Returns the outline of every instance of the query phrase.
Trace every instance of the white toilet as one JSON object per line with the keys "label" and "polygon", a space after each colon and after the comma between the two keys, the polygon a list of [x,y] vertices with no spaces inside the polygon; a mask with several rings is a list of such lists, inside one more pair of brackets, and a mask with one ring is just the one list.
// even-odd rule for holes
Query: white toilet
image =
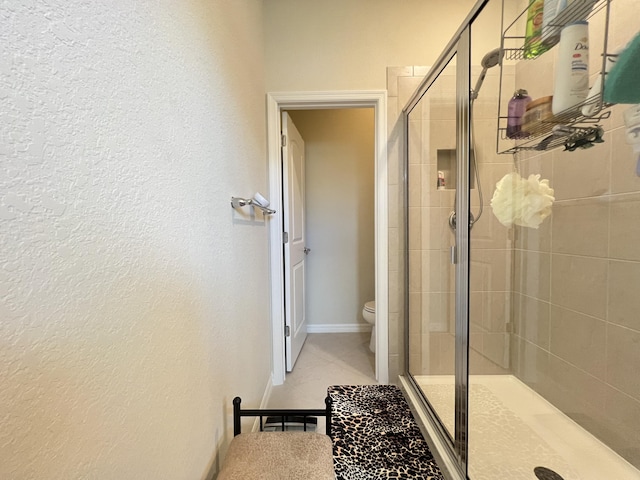
{"label": "white toilet", "polygon": [[376,317],[375,310],[375,300],[365,302],[362,312],[363,319],[372,325],[372,331],[369,349],[375,353],[376,336],[375,335],[375,321]]}

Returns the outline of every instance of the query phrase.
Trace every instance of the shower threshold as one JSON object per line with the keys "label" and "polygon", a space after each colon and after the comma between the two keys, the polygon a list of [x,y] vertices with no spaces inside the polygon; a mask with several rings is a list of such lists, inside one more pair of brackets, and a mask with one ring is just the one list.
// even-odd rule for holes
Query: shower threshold
{"label": "shower threshold", "polygon": [[[469,408],[469,479],[474,480],[494,480],[498,478],[507,478],[511,480],[530,480],[535,477],[534,468],[542,466],[556,473],[564,480],[600,480],[604,479],[633,480],[640,478],[640,471],[633,466],[515,377],[511,375],[471,375],[469,381],[470,385]],[[449,432],[453,432],[454,410],[454,376],[413,376],[417,384],[428,398]]]}

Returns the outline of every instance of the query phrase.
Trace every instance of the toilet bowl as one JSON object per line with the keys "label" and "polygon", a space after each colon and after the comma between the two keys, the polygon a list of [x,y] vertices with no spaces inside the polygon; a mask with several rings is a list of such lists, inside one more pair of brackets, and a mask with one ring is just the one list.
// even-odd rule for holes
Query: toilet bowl
{"label": "toilet bowl", "polygon": [[375,353],[375,345],[376,341],[375,332],[375,321],[376,317],[375,310],[375,300],[366,302],[363,308],[362,313],[363,319],[372,325],[372,331],[370,343],[369,347],[371,351]]}

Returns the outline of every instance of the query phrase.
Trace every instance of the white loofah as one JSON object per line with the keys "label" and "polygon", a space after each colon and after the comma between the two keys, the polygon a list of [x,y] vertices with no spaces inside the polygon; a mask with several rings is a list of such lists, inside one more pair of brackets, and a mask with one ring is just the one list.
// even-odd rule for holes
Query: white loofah
{"label": "white loofah", "polygon": [[528,179],[524,179],[515,171],[504,176],[497,184],[491,203],[494,214],[501,223],[507,227],[518,225],[537,229],[544,219],[551,214],[551,208],[555,199],[553,189],[549,187],[549,183],[547,179],[540,180],[540,175],[529,175]]}

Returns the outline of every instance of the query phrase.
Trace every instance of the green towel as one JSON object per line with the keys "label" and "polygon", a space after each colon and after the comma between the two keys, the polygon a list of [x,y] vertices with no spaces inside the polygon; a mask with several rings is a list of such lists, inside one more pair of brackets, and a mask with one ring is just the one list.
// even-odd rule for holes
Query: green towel
{"label": "green towel", "polygon": [[620,54],[616,62],[606,76],[604,88],[604,101],[608,103],[635,104],[640,103],[640,33],[638,33],[629,43],[625,49]]}

